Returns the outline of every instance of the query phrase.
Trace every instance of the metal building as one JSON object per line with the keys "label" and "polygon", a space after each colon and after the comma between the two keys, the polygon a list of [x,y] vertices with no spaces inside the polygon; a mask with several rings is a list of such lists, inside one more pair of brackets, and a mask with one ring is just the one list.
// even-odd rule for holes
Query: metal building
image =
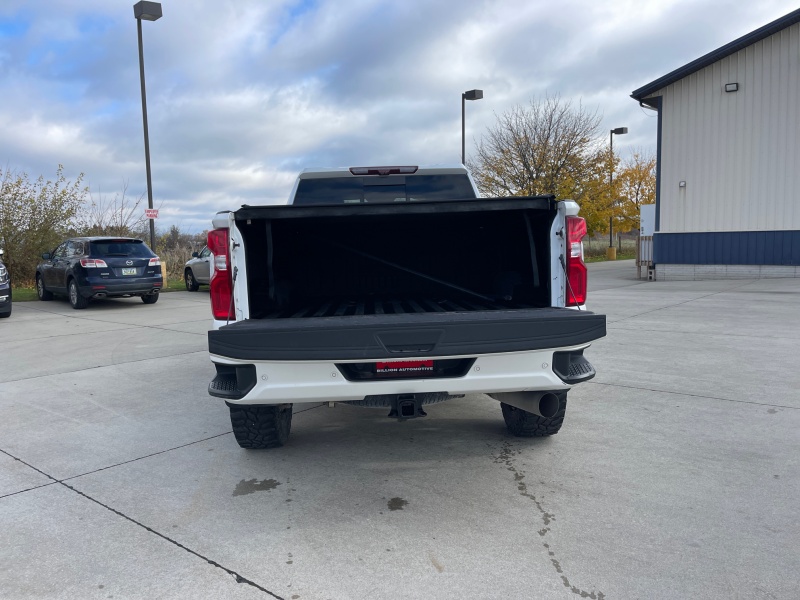
{"label": "metal building", "polygon": [[645,106],[658,110],[656,221],[653,254],[657,279],[698,279],[744,277],[800,276],[800,8],[634,91],[631,96]]}

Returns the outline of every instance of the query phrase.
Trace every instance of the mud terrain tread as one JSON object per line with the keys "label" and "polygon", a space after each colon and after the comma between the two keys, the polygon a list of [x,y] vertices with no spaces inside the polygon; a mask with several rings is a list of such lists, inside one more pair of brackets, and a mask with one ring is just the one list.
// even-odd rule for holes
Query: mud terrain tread
{"label": "mud terrain tread", "polygon": [[291,429],[292,411],[292,404],[265,406],[239,406],[228,404],[230,411],[232,430],[240,447],[248,449],[263,449],[283,446],[287,440]]}

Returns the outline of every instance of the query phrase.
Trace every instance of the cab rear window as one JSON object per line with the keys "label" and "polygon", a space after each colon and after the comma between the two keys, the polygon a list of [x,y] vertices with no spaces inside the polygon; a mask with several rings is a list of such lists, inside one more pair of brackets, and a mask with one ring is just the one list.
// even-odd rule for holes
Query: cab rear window
{"label": "cab rear window", "polygon": [[375,203],[387,203],[413,201],[439,201],[473,199],[477,197],[466,174],[447,174],[443,175],[422,175],[406,176],[402,175],[354,177],[350,176],[333,178],[307,179],[300,180],[293,204],[300,205]]}

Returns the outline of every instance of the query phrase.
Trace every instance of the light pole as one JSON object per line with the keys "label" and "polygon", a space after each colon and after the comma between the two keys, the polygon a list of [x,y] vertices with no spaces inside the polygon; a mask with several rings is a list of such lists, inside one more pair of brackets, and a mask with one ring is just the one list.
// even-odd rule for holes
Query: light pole
{"label": "light pole", "polygon": [[[154,21],[162,17],[161,4],[157,2],[141,1],[133,5],[135,17],[137,21],[139,61],[140,70],[141,92],[144,138],[148,203],[148,208],[153,210],[153,202],[150,161],[148,125],[146,102],[145,77],[142,36],[142,20]],[[149,218],[150,246],[155,253],[155,233],[154,218]]]}
{"label": "light pole", "polygon": [[462,160],[462,164],[465,164],[465,100],[478,100],[483,98],[483,90],[474,89],[463,93],[462,94],[462,150],[461,154]]}
{"label": "light pole", "polygon": [[609,250],[607,254],[610,259],[613,252],[615,258],[617,257],[613,251],[613,207],[614,203],[613,184],[614,160],[613,149],[613,135],[623,135],[628,133],[628,127],[620,127],[610,130],[610,154],[611,154],[609,182],[611,199],[610,207],[609,226]]}

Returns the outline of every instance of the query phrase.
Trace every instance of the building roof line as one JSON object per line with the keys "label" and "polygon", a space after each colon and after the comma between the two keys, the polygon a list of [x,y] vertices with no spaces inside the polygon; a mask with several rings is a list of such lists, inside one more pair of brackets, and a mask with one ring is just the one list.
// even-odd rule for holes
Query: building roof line
{"label": "building roof line", "polygon": [[721,47],[637,89],[630,94],[632,98],[641,101],[647,96],[720,60],[793,25],[800,22],[800,8]]}

